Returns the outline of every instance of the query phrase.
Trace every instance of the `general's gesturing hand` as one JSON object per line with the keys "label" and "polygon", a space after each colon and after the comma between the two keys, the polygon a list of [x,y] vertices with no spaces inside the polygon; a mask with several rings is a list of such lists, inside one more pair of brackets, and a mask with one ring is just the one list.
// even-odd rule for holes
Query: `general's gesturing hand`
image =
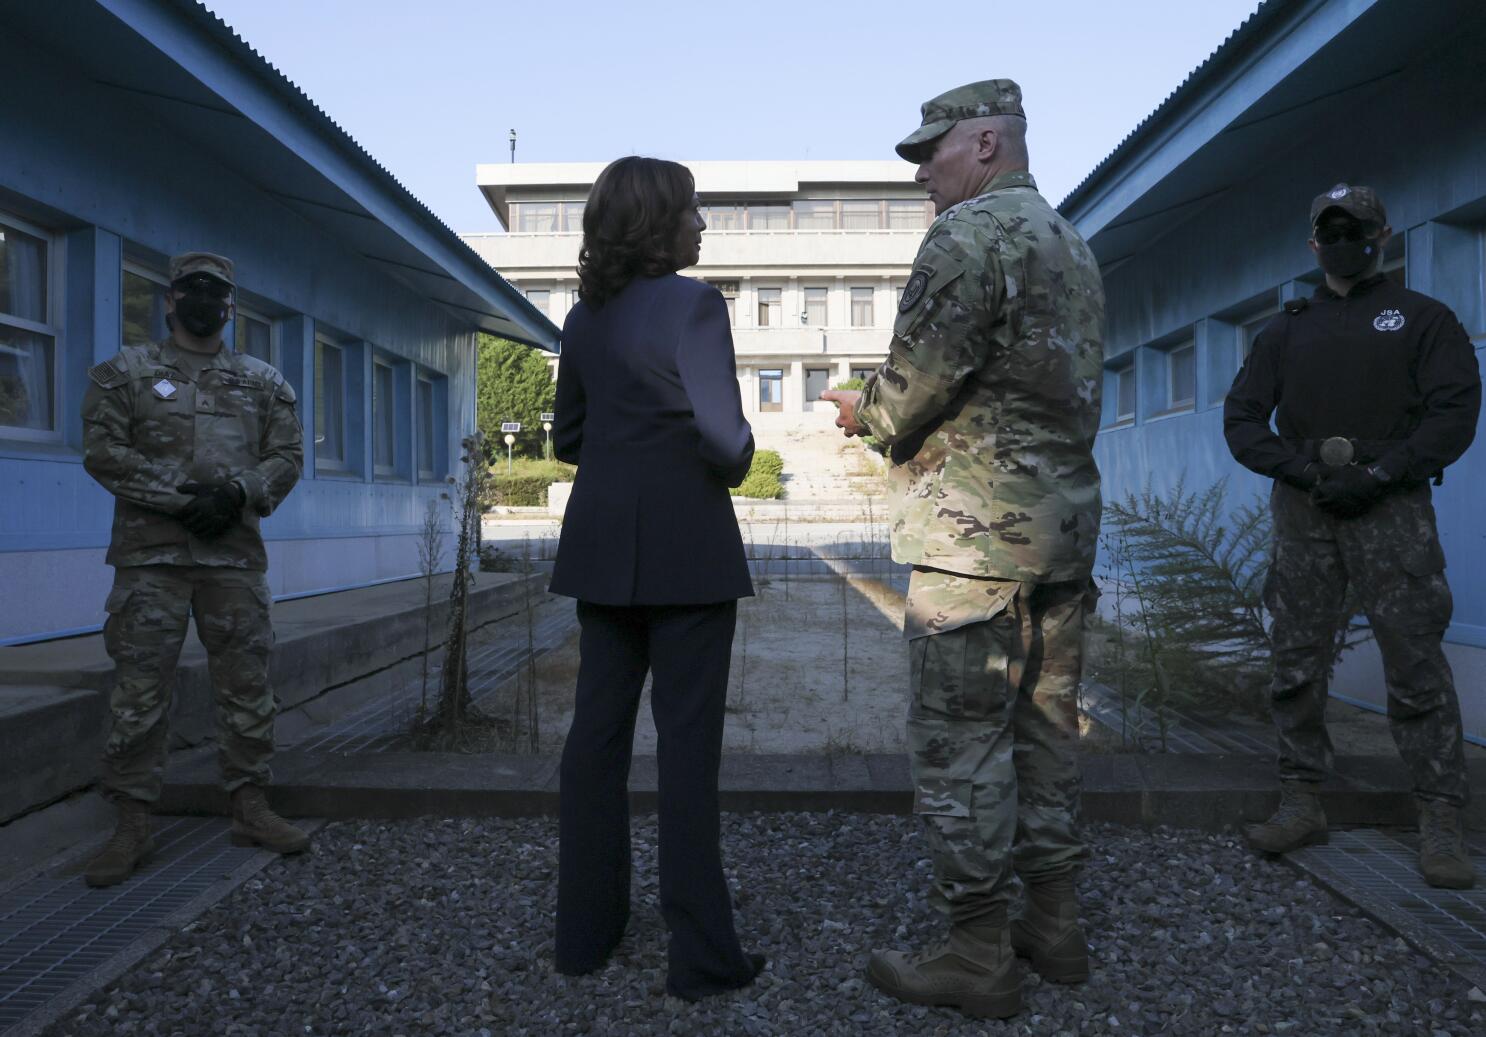
{"label": "general's gesturing hand", "polygon": [[856,390],[827,390],[821,394],[820,400],[837,403],[838,413],[835,424],[849,437],[869,434],[869,429],[857,421],[856,412],[862,393]]}

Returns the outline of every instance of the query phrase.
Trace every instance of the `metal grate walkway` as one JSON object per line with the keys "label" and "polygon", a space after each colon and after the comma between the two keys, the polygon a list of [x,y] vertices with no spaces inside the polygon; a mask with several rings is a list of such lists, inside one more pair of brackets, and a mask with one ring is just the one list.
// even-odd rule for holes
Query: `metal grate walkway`
{"label": "metal grate walkway", "polygon": [[[296,749],[338,753],[374,752],[385,749],[403,737],[421,693],[421,687],[414,681],[394,692],[367,703],[295,745]],[[472,649],[469,662],[471,695],[475,705],[481,705],[501,685],[519,673],[528,660],[525,622],[519,622],[500,636]],[[575,606],[569,601],[560,601],[540,610],[533,630],[534,656],[538,658],[560,646],[577,626]],[[429,676],[434,679],[438,670],[432,669]]]}
{"label": "metal grate walkway", "polygon": [[[1403,936],[1427,954],[1450,965],[1479,985],[1486,977],[1486,888],[1451,890],[1432,888],[1419,876],[1416,849],[1395,836],[1374,830],[1332,831],[1329,845],[1310,847],[1286,856],[1291,862]],[[1471,847],[1478,872],[1483,868],[1481,846]]]}
{"label": "metal grate walkway", "polygon": [[8,1028],[65,991],[70,986],[237,869],[254,858],[259,850],[233,847],[228,840],[229,821],[221,818],[156,819],[156,852],[153,860],[130,880],[112,888],[94,889],[85,886],[79,865],[57,869],[0,894],[0,1031]]}

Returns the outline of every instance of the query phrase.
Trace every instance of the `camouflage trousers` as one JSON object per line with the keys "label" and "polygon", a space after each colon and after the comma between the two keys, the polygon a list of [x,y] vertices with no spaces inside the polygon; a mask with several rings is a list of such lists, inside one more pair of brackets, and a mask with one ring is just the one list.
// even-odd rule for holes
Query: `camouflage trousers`
{"label": "camouflage trousers", "polygon": [[268,681],[268,664],[273,638],[270,613],[271,599],[265,573],[234,568],[148,565],[119,567],[106,604],[105,646],[116,667],[110,698],[111,720],[103,758],[103,794],[111,800],[126,797],[151,803],[159,799],[176,667],[190,618],[194,615],[199,639],[207,651],[209,672],[216,697],[219,759],[225,786],[230,790],[247,783],[268,785],[276,704]]}
{"label": "camouflage trousers", "polygon": [[1333,749],[1323,720],[1335,643],[1347,603],[1354,602],[1367,617],[1382,656],[1391,733],[1413,780],[1416,796],[1463,806],[1468,797],[1459,703],[1441,643],[1453,609],[1428,485],[1389,493],[1359,518],[1335,519],[1314,506],[1305,492],[1276,482],[1271,499],[1275,535],[1264,600],[1272,615],[1273,666],[1271,709],[1278,733],[1281,780],[1317,782],[1332,767]]}
{"label": "camouflage trousers", "polygon": [[1074,870],[1088,855],[1077,831],[1080,779],[1073,748],[1077,737],[1077,690],[1081,672],[1087,581],[1046,584],[1020,583],[1003,610],[990,619],[910,640],[911,701],[907,726],[908,751],[915,790],[914,812],[924,821],[935,872],[931,901],[957,924],[985,915],[1011,899],[1011,871],[1030,881]]}

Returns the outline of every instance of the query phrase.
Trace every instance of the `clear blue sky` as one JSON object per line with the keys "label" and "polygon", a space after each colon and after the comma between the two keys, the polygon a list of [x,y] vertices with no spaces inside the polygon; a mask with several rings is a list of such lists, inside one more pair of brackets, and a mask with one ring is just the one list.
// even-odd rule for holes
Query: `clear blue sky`
{"label": "clear blue sky", "polygon": [[674,159],[893,159],[892,145],[919,123],[919,103],[961,83],[1006,75],[1023,86],[1034,172],[1045,195],[1056,204],[1256,8],[1256,0],[1043,0],[1039,2],[905,3],[901,0],[693,2],[575,0],[561,4],[497,0],[205,0],[206,4],[302,89],[441,218],[460,233],[500,229],[474,184],[476,163],[507,161],[509,129],[518,130],[518,161],[605,161],[632,152]]}

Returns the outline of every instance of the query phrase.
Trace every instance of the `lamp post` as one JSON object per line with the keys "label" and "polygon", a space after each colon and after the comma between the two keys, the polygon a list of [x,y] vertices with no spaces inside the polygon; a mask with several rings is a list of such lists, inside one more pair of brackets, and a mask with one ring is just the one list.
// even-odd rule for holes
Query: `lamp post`
{"label": "lamp post", "polygon": [[513,165],[515,158],[517,135],[516,130],[513,127],[509,132],[510,161]]}
{"label": "lamp post", "polygon": [[555,413],[551,412],[541,412],[540,418],[546,437],[546,460],[552,461],[551,432],[552,424],[555,419]]}

